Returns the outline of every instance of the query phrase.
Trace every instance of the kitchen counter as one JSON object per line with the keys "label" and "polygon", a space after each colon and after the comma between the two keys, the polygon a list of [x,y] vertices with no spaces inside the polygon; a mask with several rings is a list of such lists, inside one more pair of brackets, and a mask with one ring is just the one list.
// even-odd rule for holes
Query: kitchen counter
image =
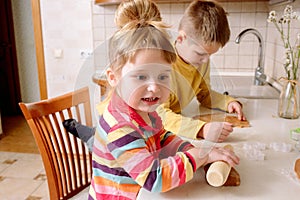
{"label": "kitchen counter", "polygon": [[[292,120],[277,117],[277,100],[271,99],[243,99],[244,108],[244,112],[251,125],[249,128],[234,128],[234,130],[226,142],[219,145],[231,144],[237,154],[241,158],[240,163],[236,168],[240,175],[241,181],[240,186],[234,187],[220,187],[216,188],[211,186],[206,183],[203,168],[198,169],[193,179],[184,185],[170,191],[163,193],[151,193],[143,189],[140,193],[138,199],[144,200],[151,199],[161,200],[164,199],[207,199],[211,200],[230,199],[234,199],[238,200],[245,199],[266,200],[264,199],[281,200],[287,198],[291,200],[295,199],[299,199],[300,191],[300,180],[296,179],[293,170],[295,161],[300,155],[299,151],[294,149],[288,152],[280,151],[276,151],[271,148],[272,144],[285,144],[294,146],[296,142],[290,139],[289,131],[300,126],[300,119]],[[248,150],[244,147],[253,147],[254,144],[259,144],[259,146],[266,146],[266,149],[258,151],[265,155],[264,160],[252,160],[247,154]],[[198,143],[201,144],[203,140]]]}

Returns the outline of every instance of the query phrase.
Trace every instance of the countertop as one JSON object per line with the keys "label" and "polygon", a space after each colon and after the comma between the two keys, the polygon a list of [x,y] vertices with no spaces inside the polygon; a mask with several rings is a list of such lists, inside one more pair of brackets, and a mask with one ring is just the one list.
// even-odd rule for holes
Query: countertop
{"label": "countertop", "polygon": [[[300,193],[300,181],[296,178],[293,170],[295,161],[300,155],[299,151],[294,149],[295,141],[290,139],[290,130],[300,127],[300,119],[294,119],[294,120],[279,118],[277,114],[277,100],[271,99],[243,99],[244,111],[248,120],[250,121],[251,127],[247,128],[234,128],[234,130],[226,142],[218,145],[222,145],[231,144],[237,154],[241,158],[240,163],[236,168],[240,175],[241,182],[240,186],[232,187],[225,186],[216,188],[211,186],[206,183],[203,168],[198,169],[193,179],[184,185],[164,193],[151,193],[143,189],[140,193],[138,199],[142,200],[153,199],[159,200],[164,199],[207,199],[211,200],[216,199],[236,199],[238,200],[245,199],[266,200],[264,199],[281,200],[287,198],[291,200],[295,199],[299,199]],[[258,144],[261,146],[266,146],[266,149],[257,150],[266,156],[263,160],[253,160],[248,157],[246,147],[252,147]],[[272,144],[281,144],[292,145],[292,150],[288,152],[277,151],[272,148]]]}

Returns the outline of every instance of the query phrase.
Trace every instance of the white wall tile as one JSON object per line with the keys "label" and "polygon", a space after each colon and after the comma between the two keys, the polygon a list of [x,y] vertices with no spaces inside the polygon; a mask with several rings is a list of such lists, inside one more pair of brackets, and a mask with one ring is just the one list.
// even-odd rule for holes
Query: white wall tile
{"label": "white wall tile", "polygon": [[104,14],[97,14],[93,15],[92,24],[93,22],[93,28],[100,28],[104,29],[105,27],[105,19]]}
{"label": "white wall tile", "polygon": [[93,3],[92,4],[92,13],[95,15],[99,14],[103,15],[104,13],[104,7],[103,6],[99,6]]}
{"label": "white wall tile", "polygon": [[224,69],[235,69],[236,71],[238,64],[238,57],[234,55],[234,56],[227,55],[229,56],[225,56],[224,59]]}
{"label": "white wall tile", "polygon": [[241,13],[241,27],[255,27],[255,13]]}
{"label": "white wall tile", "polygon": [[256,12],[256,2],[242,2],[241,6],[242,4],[242,7],[241,12],[245,13],[246,12]]}
{"label": "white wall tile", "polygon": [[114,14],[107,14],[103,16],[105,17],[104,18],[105,28],[114,28],[116,27],[114,19],[115,18]]}
{"label": "white wall tile", "polygon": [[182,14],[172,14],[172,17],[170,19],[170,23],[172,26],[174,30],[178,30],[179,23],[182,16]]}
{"label": "white wall tile", "polygon": [[238,44],[237,44],[234,42],[228,42],[225,47],[226,48],[222,48],[224,49],[224,54],[227,55],[237,55],[239,52],[239,48]]}
{"label": "white wall tile", "polygon": [[117,8],[117,5],[106,5],[108,6],[103,6],[104,10],[104,14],[109,14],[114,15]]}
{"label": "white wall tile", "polygon": [[253,56],[249,56],[239,55],[238,57],[239,69],[255,69],[256,65],[256,63],[253,63]]}
{"label": "white wall tile", "polygon": [[265,2],[257,1],[256,4],[256,12],[265,12],[263,13],[269,12],[268,4]]}
{"label": "white wall tile", "polygon": [[242,2],[230,2],[226,4],[224,4],[224,10],[225,8],[227,12],[231,13],[234,12],[232,13],[237,12],[241,12],[242,6]]}
{"label": "white wall tile", "polygon": [[228,14],[228,23],[229,21],[230,28],[239,27],[241,26],[241,13],[232,13]]}
{"label": "white wall tile", "polygon": [[[239,45],[239,56],[249,56],[253,55],[253,53],[254,43],[252,41],[246,40],[247,35],[246,37],[245,35],[245,39],[244,37],[245,40],[241,41]],[[250,34],[249,36],[250,37]],[[251,36],[252,38],[252,35]]]}
{"label": "white wall tile", "polygon": [[99,27],[98,28],[94,28],[93,31],[93,37],[94,41],[102,41],[106,39],[105,33],[103,29],[104,28]]}
{"label": "white wall tile", "polygon": [[186,7],[185,8],[185,4],[179,3],[177,4],[170,4],[170,13],[173,14],[181,14],[181,17],[185,11]]}
{"label": "white wall tile", "polygon": [[224,60],[224,56],[220,55],[212,55],[211,58],[211,66],[217,69],[223,69],[224,65],[223,66]]}
{"label": "white wall tile", "polygon": [[170,14],[171,12],[171,5],[169,4],[157,4],[158,8],[159,8],[161,13]]}
{"label": "white wall tile", "polygon": [[256,13],[255,18],[255,27],[261,27],[265,29],[267,25],[267,20],[268,14],[266,13]]}

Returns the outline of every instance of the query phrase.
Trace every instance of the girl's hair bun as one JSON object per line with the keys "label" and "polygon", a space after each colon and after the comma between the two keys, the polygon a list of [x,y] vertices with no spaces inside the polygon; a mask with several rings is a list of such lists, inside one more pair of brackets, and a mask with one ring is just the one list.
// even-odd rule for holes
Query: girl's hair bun
{"label": "girl's hair bun", "polygon": [[148,24],[151,24],[152,21],[161,22],[162,20],[159,9],[155,3],[149,0],[126,0],[121,3],[118,8],[115,14],[115,23],[119,29],[123,28],[125,26],[129,23],[132,22],[138,25],[144,26]]}

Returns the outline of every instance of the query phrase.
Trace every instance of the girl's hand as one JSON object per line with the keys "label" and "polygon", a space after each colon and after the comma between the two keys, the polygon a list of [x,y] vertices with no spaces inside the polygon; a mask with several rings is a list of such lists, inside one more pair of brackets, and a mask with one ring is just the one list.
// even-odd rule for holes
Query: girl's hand
{"label": "girl's hand", "polygon": [[239,164],[240,159],[239,158],[232,150],[219,147],[212,147],[211,151],[208,153],[208,157],[205,164],[203,165],[217,161],[224,161],[228,163],[231,167],[233,167]]}
{"label": "girl's hand", "polygon": [[196,147],[189,150],[188,151],[195,159],[196,164],[197,168],[198,168],[207,164],[212,163],[218,161],[222,161],[227,162],[230,166],[234,167],[234,166],[238,165],[240,160],[238,156],[236,156],[234,152],[232,150],[219,147],[212,146],[208,147],[207,146],[205,147]]}

